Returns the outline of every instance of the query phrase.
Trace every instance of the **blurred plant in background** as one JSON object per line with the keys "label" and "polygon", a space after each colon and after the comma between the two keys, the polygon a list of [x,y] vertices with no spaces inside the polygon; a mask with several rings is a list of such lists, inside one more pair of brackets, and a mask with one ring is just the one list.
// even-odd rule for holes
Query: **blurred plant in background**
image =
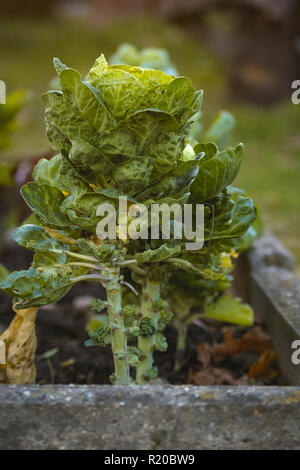
{"label": "blurred plant in background", "polygon": [[12,147],[12,135],[19,129],[19,124],[16,117],[28,101],[28,95],[25,91],[17,90],[7,96],[6,100],[6,104],[0,104],[0,186],[8,186],[14,183],[13,172],[15,168],[14,162],[9,162],[9,160],[3,158],[3,151]]}
{"label": "blurred plant in background", "polygon": [[140,50],[132,44],[128,43],[122,43],[118,48],[116,52],[111,56],[109,61],[111,65],[118,64],[127,64],[135,66],[146,68],[153,68],[161,70],[168,74],[173,75],[178,75],[178,72],[175,66],[172,62],[169,54],[167,50],[160,48],[145,48]]}

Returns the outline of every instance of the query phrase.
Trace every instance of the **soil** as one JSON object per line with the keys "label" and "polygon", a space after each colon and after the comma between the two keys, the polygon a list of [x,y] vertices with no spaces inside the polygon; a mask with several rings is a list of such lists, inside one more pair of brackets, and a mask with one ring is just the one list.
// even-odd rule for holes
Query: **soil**
{"label": "soil", "polygon": [[[168,351],[163,353],[155,352],[155,362],[159,371],[158,383],[207,385],[278,384],[280,380],[269,339],[259,326],[250,328],[235,327],[211,322],[190,325],[188,333],[188,346],[182,368],[174,373],[173,363],[176,344],[176,331],[170,325],[165,332],[168,343]],[[82,283],[73,288],[59,303],[40,308],[37,321],[37,333],[38,343],[36,364],[37,368],[37,383],[42,384],[105,384],[109,383],[109,377],[113,370],[113,363],[110,348],[93,347],[88,349],[84,344],[88,337],[85,327],[88,320],[93,313],[88,307],[90,299],[105,295],[98,284]],[[11,251],[7,245],[5,252],[6,266],[10,269],[22,269],[29,265],[31,256],[30,252],[14,245]],[[10,299],[4,294],[0,292],[0,331],[4,330],[13,318]],[[253,336],[249,347],[247,333]],[[50,352],[51,358],[45,358],[45,353]],[[256,338],[261,346],[256,347]],[[254,367],[256,372],[248,374]]]}

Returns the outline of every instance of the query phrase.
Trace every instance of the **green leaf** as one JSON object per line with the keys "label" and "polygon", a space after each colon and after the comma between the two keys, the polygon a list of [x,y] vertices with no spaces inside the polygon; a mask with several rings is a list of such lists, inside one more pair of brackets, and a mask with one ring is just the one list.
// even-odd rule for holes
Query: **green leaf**
{"label": "green leaf", "polygon": [[33,182],[30,182],[21,188],[21,193],[25,201],[38,218],[43,224],[54,228],[69,227],[70,223],[66,216],[61,213],[60,207],[65,198],[62,192],[58,189],[47,184],[42,184],[40,185]]}
{"label": "green leaf", "polygon": [[[239,171],[243,154],[243,145],[240,144],[234,148],[229,148],[214,155],[213,152],[212,146],[207,147],[207,156],[202,157],[199,161],[199,172],[197,177],[191,187],[192,196],[198,203],[206,201],[216,196],[225,188],[234,181]],[[207,146],[201,147],[204,151]]]}
{"label": "green leaf", "polygon": [[[239,237],[243,235],[248,229],[251,224],[255,219],[256,215],[255,207],[252,198],[246,198],[242,196],[238,196],[233,206],[230,216],[229,220],[225,221],[224,220],[222,212],[219,216],[215,217],[213,233],[211,238],[215,240],[225,238]],[[206,224],[205,231],[205,238],[208,239],[210,238],[210,229]]]}
{"label": "green leaf", "polygon": [[200,143],[198,144],[194,147],[194,151],[196,155],[200,154],[202,155],[199,164],[202,165],[208,160],[216,156],[218,152],[219,151],[217,145],[214,143],[210,142],[205,144],[204,143]]}
{"label": "green leaf", "polygon": [[209,142],[214,142],[219,148],[223,148],[228,142],[230,138],[235,125],[235,121],[234,116],[230,113],[226,111],[220,111],[210,126],[201,139],[204,143]]}
{"label": "green leaf", "polygon": [[45,94],[47,131],[50,142],[57,151],[62,152],[78,171],[84,180],[106,189],[117,186],[122,191],[132,195],[148,186],[153,181],[158,181],[158,176],[175,168],[184,146],[184,140],[188,133],[192,116],[198,111],[201,103],[201,92],[196,92],[188,78],[182,77],[172,77],[159,70],[141,68],[124,65],[108,66],[102,55],[84,80],[78,72],[63,65],[56,59],[55,64],[61,84],[62,92],[50,92]]}
{"label": "green leaf", "polygon": [[64,70],[67,69],[67,66],[61,62],[58,58],[55,57],[53,60],[53,64],[56,71],[58,75]]}
{"label": "green leaf", "polygon": [[36,307],[56,302],[66,294],[71,287],[69,276],[64,275],[63,271],[55,270],[51,273],[47,272],[43,273],[32,267],[26,271],[17,271],[12,273],[2,282],[1,287],[7,294],[13,296],[17,308],[27,308],[36,306]]}
{"label": "green leaf", "polygon": [[103,54],[102,54],[96,59],[95,63],[89,72],[87,76],[87,80],[91,82],[98,80],[99,76],[103,74],[107,69],[108,68],[108,64]]}
{"label": "green leaf", "polygon": [[[62,264],[66,262],[66,254],[62,251],[68,251],[70,248],[68,244],[62,243],[56,239],[52,238],[48,232],[44,228],[40,226],[33,225],[27,224],[15,229],[14,234],[14,239],[19,245],[37,252],[50,252],[55,253],[58,262]],[[63,253],[58,253],[60,251]]]}
{"label": "green leaf", "polygon": [[143,84],[133,75],[127,71],[118,68],[108,67],[108,69],[102,74],[94,85],[99,91],[106,105],[114,117],[119,121],[128,117],[135,111],[136,103],[140,101],[145,91]]}
{"label": "green leaf", "polygon": [[172,262],[173,266],[189,274],[191,279],[191,275],[197,275],[204,279],[217,281],[218,280],[225,280],[226,276],[222,272],[218,271],[219,266],[211,265],[210,267],[206,267],[207,264],[205,260],[201,263],[195,259],[193,261],[193,255],[190,255],[190,252],[183,252],[182,257],[178,258],[172,258],[167,262]]}
{"label": "green leaf", "polygon": [[156,184],[151,186],[145,190],[144,189],[138,197],[143,197],[144,200],[151,199],[162,199],[165,197],[170,197],[174,199],[174,203],[176,198],[180,197],[188,192],[192,183],[195,179],[198,173],[198,163],[196,159],[192,160],[184,161],[178,161],[177,167],[169,173],[162,179]]}
{"label": "green leaf", "polygon": [[168,248],[167,244],[163,244],[157,249],[152,250],[150,249],[141,253],[137,253],[135,257],[136,257],[137,261],[138,261],[142,263],[155,262],[159,262],[164,260],[177,254],[178,254],[181,249],[180,246],[176,246],[172,248]]}
{"label": "green leaf", "polygon": [[[80,266],[72,266],[65,264],[66,258],[64,254],[55,252],[55,247],[59,244],[60,248],[65,247],[56,240],[47,239],[45,234],[41,231],[40,233],[32,227],[24,227],[23,231],[19,231],[16,235],[19,242],[28,248],[33,247],[38,250],[35,254],[32,265],[28,270],[16,271],[12,273],[2,281],[1,287],[7,294],[13,296],[17,308],[36,307],[56,302],[64,296],[72,287],[72,278],[87,273],[87,268]],[[42,229],[40,226],[36,229]]]}
{"label": "green leaf", "polygon": [[253,311],[251,307],[247,304],[243,304],[240,299],[236,298],[235,299],[230,296],[226,294],[221,296],[217,301],[207,305],[205,308],[203,316],[223,322],[227,322],[239,325],[248,326],[252,326],[254,319]]}
{"label": "green leaf", "polygon": [[153,168],[153,164],[150,157],[137,157],[132,159],[117,167],[113,174],[114,181],[115,181],[118,188],[125,193],[131,195],[135,195],[146,187],[150,185],[151,181],[151,175]]}
{"label": "green leaf", "polygon": [[45,184],[56,187],[61,190],[65,188],[62,179],[62,158],[60,154],[59,154],[48,160],[44,158],[40,159],[34,168],[33,174],[33,178],[36,183],[42,185],[40,184]]}
{"label": "green leaf", "polygon": [[119,200],[119,197],[123,196],[125,197],[126,196],[128,201],[130,201],[134,203],[137,203],[137,201],[131,197],[124,193],[114,188],[110,188],[106,189],[96,189],[96,192],[103,195],[104,196],[109,199],[115,200]]}

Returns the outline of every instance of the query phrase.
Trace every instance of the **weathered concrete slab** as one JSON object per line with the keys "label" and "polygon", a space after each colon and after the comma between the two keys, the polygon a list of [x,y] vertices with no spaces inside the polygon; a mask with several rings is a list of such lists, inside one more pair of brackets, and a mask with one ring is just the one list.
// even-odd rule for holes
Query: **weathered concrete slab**
{"label": "weathered concrete slab", "polygon": [[107,450],[146,449],[174,450],[219,449],[300,449],[300,387],[190,387],[137,386],[132,388],[116,386],[0,386],[0,449],[103,449]]}
{"label": "weathered concrete slab", "polygon": [[255,242],[251,250],[248,255],[250,270],[250,277],[248,299],[256,312],[266,325],[273,341],[274,347],[278,357],[281,374],[286,383],[294,385],[300,385],[300,366],[292,363],[291,358],[293,351],[291,347],[294,340],[300,340],[300,281],[294,272],[295,263],[292,256],[274,236],[267,234]]}

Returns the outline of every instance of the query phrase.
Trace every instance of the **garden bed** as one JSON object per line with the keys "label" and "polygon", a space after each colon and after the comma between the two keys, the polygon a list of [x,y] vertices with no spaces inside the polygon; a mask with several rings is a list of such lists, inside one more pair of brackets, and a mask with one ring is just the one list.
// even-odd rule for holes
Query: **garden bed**
{"label": "garden bed", "polygon": [[[0,386],[0,449],[175,449],[288,449],[300,448],[298,439],[300,424],[300,365],[293,364],[291,360],[293,341],[300,338],[300,283],[294,272],[294,260],[277,239],[270,235],[266,235],[256,241],[248,255],[241,257],[237,266],[235,291],[254,307],[257,319],[271,336],[274,349],[276,353],[279,376],[275,381],[282,386],[243,385],[237,380],[237,386],[180,386],[164,385],[125,387],[100,385],[66,385]],[[98,365],[85,365],[87,357],[75,358],[76,348],[70,334],[69,341],[70,349],[64,352],[64,360],[72,359],[72,347],[78,373],[75,379],[78,383],[94,383],[100,369],[104,369],[105,377],[110,368],[109,354],[97,355]],[[62,367],[61,357],[57,366],[53,355],[54,379],[47,360],[38,360],[38,376],[41,383],[51,380],[63,383],[74,380],[74,370],[71,363]],[[171,383],[184,383],[184,374],[172,376],[167,356],[161,370]],[[75,333],[74,319],[66,309],[64,317],[66,330]],[[53,309],[52,321],[54,326],[57,315]],[[41,314],[38,328],[42,328],[43,322]],[[45,311],[47,318],[51,318],[50,313]],[[73,301],[69,298],[69,308]],[[99,383],[104,383],[100,375]],[[206,333],[202,333],[204,342]]]}

